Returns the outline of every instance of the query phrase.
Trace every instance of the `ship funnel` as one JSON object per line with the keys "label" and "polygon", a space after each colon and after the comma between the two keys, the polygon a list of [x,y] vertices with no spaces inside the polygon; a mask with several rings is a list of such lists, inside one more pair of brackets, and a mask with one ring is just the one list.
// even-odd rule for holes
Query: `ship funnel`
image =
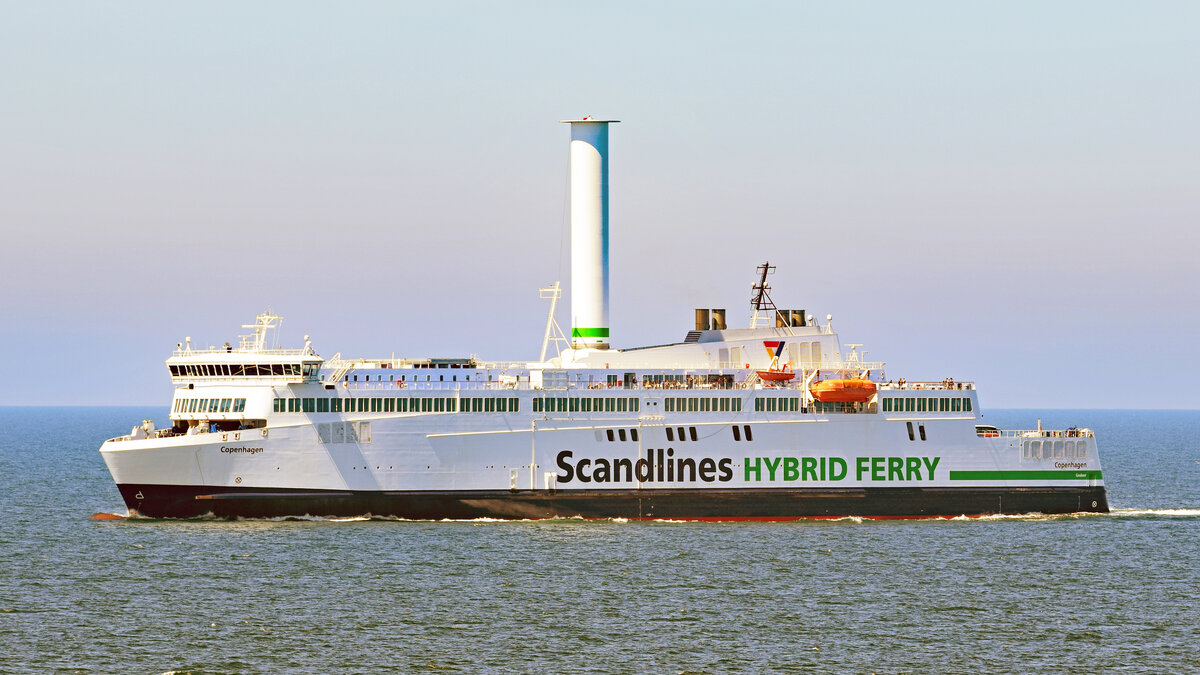
{"label": "ship funnel", "polygon": [[576,349],[608,349],[610,345],[609,334],[609,298],[608,237],[609,215],[608,184],[608,125],[618,120],[599,120],[584,116],[583,120],[562,120],[572,126],[569,156],[570,176],[571,265],[571,348]]}

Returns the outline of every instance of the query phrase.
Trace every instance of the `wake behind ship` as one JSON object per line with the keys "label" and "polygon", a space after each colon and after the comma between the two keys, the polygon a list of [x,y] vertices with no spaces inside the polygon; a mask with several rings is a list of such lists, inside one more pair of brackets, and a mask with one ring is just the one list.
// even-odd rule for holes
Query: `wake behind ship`
{"label": "wake behind ship", "polygon": [[629,349],[612,349],[609,332],[608,251],[608,120],[571,120],[571,337],[559,334],[554,318],[559,288],[543,289],[552,302],[540,357],[534,362],[488,362],[473,358],[322,359],[308,340],[298,349],[273,348],[268,341],[279,317],[261,314],[236,346],[196,349],[186,339],[166,361],[175,388],[167,430],[145,421],[128,435],[105,441],[100,450],[131,514],[154,517],[390,516],[415,519],[526,518],[560,517],[717,520],[782,520],[821,517],[925,517],[1037,512],[1108,511],[1095,437],[1091,430],[1003,430],[981,424],[975,384],[954,379],[919,381],[886,378],[883,362],[865,362],[857,344],[842,344],[832,325],[801,309],[779,309],[770,296],[770,263],[759,266],[746,328],[727,328],[725,309],[697,309],[695,325],[678,343]]}

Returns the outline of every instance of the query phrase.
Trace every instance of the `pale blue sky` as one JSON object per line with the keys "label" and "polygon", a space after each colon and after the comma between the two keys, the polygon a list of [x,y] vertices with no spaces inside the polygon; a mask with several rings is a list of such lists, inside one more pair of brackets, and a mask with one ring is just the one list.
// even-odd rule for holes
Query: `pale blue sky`
{"label": "pale blue sky", "polygon": [[1198,340],[1200,224],[1200,4],[1192,2],[637,3],[316,3],[6,2],[0,24],[0,217],[5,253],[0,288],[0,348],[7,359],[1,404],[164,404],[171,391],[162,361],[185,334],[201,344],[221,344],[267,305],[285,317],[284,340],[296,346],[308,332],[321,354],[535,358],[547,309],[535,289],[568,274],[564,252],[567,129],[555,121],[587,114],[622,119],[611,136],[612,341],[618,348],[681,340],[695,306],[727,307],[733,325],[744,324],[754,266],[766,258],[779,265],[774,294],[779,304],[833,315],[844,342],[863,342],[893,377],[976,380],[984,407],[1200,407],[1191,350]]}

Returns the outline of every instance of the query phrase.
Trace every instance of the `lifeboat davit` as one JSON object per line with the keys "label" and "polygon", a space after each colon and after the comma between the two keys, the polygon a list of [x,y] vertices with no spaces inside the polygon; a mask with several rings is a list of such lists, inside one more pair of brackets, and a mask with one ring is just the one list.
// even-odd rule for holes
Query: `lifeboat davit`
{"label": "lifeboat davit", "polygon": [[877,388],[876,383],[860,378],[852,378],[848,379],[828,379],[813,383],[810,387],[810,392],[816,400],[823,402],[845,403],[850,402],[865,402],[875,395]]}

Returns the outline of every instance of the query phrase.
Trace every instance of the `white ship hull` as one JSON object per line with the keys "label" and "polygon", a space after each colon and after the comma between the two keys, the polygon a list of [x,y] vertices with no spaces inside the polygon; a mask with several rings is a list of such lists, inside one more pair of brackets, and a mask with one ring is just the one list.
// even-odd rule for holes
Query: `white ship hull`
{"label": "white ship hull", "polygon": [[[193,349],[189,337],[167,361],[175,388],[169,430],[155,430],[150,422],[102,445],[102,454],[130,511],[151,517],[350,515],[368,514],[412,518],[590,518],[777,519],[844,516],[909,517],[1108,510],[1094,438],[1089,430],[1005,432],[976,424],[979,405],[972,383],[884,381],[881,363],[864,363],[854,345],[841,345],[829,315],[824,326],[804,310],[778,310],[769,294],[770,263],[759,266],[749,329],[727,329],[725,309],[696,309],[696,325],[679,344],[615,350],[609,334],[608,249],[608,121],[585,118],[571,122],[572,317],[569,340],[554,321],[559,285],[543,290],[552,301],[539,359],[533,362],[487,363],[474,359],[322,359],[306,339],[304,349],[269,348],[266,337],[279,317],[261,314],[237,347]],[[550,342],[567,345],[548,358]]]}
{"label": "white ship hull", "polygon": [[[1026,432],[980,437],[974,415],[783,412],[753,412],[755,397],[789,398],[786,391],[714,391],[690,392],[708,398],[740,398],[741,413],[620,414],[481,413],[461,412],[386,414],[282,413],[265,428],[107,442],[101,452],[131,511],[153,517],[327,515],[367,514],[414,518],[511,518],[574,517],[779,519],[852,515],[872,517],[981,515],[994,513],[1095,511],[1107,509],[1095,438],[1073,432]],[[638,394],[640,410],[662,409],[664,392],[618,389],[599,393]],[[534,399],[550,392],[518,392],[519,410],[532,410]]]}

